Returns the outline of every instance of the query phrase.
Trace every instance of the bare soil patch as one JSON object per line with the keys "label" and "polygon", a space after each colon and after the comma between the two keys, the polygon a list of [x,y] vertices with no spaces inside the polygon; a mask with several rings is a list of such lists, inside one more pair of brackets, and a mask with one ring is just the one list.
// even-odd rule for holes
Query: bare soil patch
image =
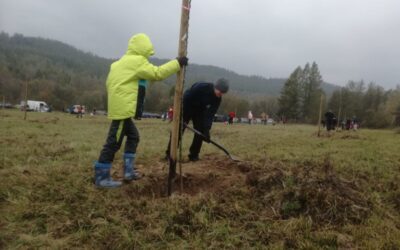
{"label": "bare soil patch", "polygon": [[[285,219],[302,216],[311,218],[316,225],[325,224],[337,225],[362,223],[370,214],[373,208],[372,203],[364,192],[362,187],[365,183],[364,179],[349,181],[338,175],[329,161],[320,165],[314,164],[291,167],[276,163],[270,162],[262,166],[246,162],[234,162],[222,156],[207,155],[197,162],[182,162],[183,175],[182,179],[183,185],[183,195],[196,196],[202,194],[211,195],[217,199],[223,199],[239,190],[242,196],[238,198],[248,200],[248,203],[263,207],[262,214],[273,219]],[[158,198],[166,196],[167,188],[168,165],[165,161],[150,167],[139,166],[139,171],[145,175],[141,180],[123,186],[124,191],[131,197],[147,197]],[[173,188],[175,194],[180,194],[180,177],[177,173]],[[117,177],[117,172],[113,175]]]}
{"label": "bare soil patch", "polygon": [[[222,157],[210,155],[204,155],[200,161],[194,162],[182,162],[182,179],[183,187],[182,192],[187,195],[194,196],[203,193],[213,194],[218,195],[223,193],[227,190],[234,187],[241,187],[245,186],[246,172],[250,171],[251,165],[244,163],[236,163],[226,157]],[[131,195],[158,197],[164,197],[167,193],[167,186],[169,166],[167,162],[159,162],[153,166],[148,166],[138,165],[138,170],[145,176],[140,180],[131,182],[129,185],[125,185],[124,189]],[[181,182],[179,172],[179,165],[177,165],[177,172],[176,177],[173,183],[173,187],[174,193],[181,193],[180,186]],[[114,172],[114,177],[121,180],[122,174],[122,168]]]}

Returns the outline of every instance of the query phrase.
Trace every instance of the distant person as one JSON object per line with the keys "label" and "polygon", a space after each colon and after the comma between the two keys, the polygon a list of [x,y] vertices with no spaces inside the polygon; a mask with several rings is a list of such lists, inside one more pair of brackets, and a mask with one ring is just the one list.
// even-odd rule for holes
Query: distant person
{"label": "distant person", "polygon": [[352,123],[351,119],[346,119],[346,130],[350,130],[352,127]]}
{"label": "distant person", "polygon": [[359,128],[359,122],[356,116],[353,116],[352,121],[353,127],[352,127],[354,131],[358,130]]}
{"label": "distant person", "polygon": [[251,110],[249,111],[248,112],[248,123],[251,124],[253,119],[253,115]]}
{"label": "distant person", "polygon": [[236,113],[234,111],[230,111],[232,112],[229,112],[228,117],[229,117],[228,122],[228,124],[233,124],[233,119],[236,117]]}
{"label": "distant person", "polygon": [[79,105],[77,107],[77,118],[82,118],[82,107],[83,106]]}
{"label": "distant person", "polygon": [[168,111],[168,118],[169,122],[172,122],[173,118],[173,107],[170,107]]}
{"label": "distant person", "polygon": [[[229,84],[228,80],[221,78],[216,81],[215,84],[206,82],[198,82],[193,84],[191,88],[185,91],[183,98],[183,120],[184,124],[188,124],[192,120],[194,129],[199,131],[206,137],[204,138],[197,134],[194,134],[193,140],[189,150],[190,152],[188,156],[190,161],[195,161],[199,160],[199,155],[202,145],[203,140],[210,142],[210,131],[214,117],[220,105],[223,95],[229,91]],[[169,159],[171,139],[166,152],[166,157]]]}
{"label": "distant person", "polygon": [[344,118],[341,123],[341,129],[344,130],[346,129],[346,122]]}
{"label": "distant person", "polygon": [[75,105],[73,108],[73,113],[76,114],[77,114],[76,118],[77,117],[78,118],[78,109],[79,105]]}
{"label": "distant person", "polygon": [[282,116],[281,119],[282,123],[285,124],[287,123],[287,119],[286,116]]}
{"label": "distant person", "polygon": [[333,110],[328,110],[325,114],[325,119],[326,127],[327,131],[333,130],[334,128],[335,116],[333,112],[331,111]]}
{"label": "distant person", "polygon": [[95,172],[95,186],[100,187],[111,188],[121,186],[121,182],[112,180],[110,173],[112,163],[116,152],[120,149],[124,136],[127,136],[123,158],[124,166],[124,181],[130,181],[140,178],[139,173],[135,170],[134,161],[136,157],[136,149],[139,142],[139,133],[132,119],[136,114],[138,102],[139,82],[141,80],[159,81],[179,71],[181,67],[187,65],[188,60],[185,56],[168,62],[158,67],[152,64],[147,59],[154,54],[153,46],[149,38],[146,34],[143,33],[132,36],[129,42],[127,52],[117,61],[112,63],[106,82],[108,98],[108,118],[112,120],[107,139],[94,168]]}
{"label": "distant person", "polygon": [[334,130],[335,130],[338,124],[336,123],[338,122],[336,116],[334,116],[332,121],[332,125],[331,129]]}
{"label": "distant person", "polygon": [[265,112],[262,112],[261,115],[261,120],[262,124],[267,125],[267,118],[268,120],[267,115]]}

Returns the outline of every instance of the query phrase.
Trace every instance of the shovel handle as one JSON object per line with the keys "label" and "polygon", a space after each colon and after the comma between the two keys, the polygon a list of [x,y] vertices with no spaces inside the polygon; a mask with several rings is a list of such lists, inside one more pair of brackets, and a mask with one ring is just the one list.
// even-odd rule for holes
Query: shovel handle
{"label": "shovel handle", "polygon": [[206,142],[214,145],[220,149],[232,160],[237,161],[231,155],[224,147],[212,140],[208,138],[203,134],[199,131],[187,125],[187,123],[184,123],[184,126],[193,132],[201,136],[206,139],[207,139]]}

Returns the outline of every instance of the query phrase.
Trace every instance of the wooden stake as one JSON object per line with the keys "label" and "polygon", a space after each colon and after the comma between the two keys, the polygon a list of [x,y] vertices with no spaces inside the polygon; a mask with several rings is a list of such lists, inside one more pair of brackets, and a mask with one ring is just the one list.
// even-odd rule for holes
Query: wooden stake
{"label": "wooden stake", "polygon": [[27,107],[28,91],[28,80],[26,80],[25,93],[25,97],[24,112],[24,120],[26,120],[27,116]]}
{"label": "wooden stake", "polygon": [[340,122],[341,111],[342,101],[342,87],[340,93],[339,105],[339,109],[338,114],[336,131],[338,131]]}
{"label": "wooden stake", "polygon": [[[171,138],[170,157],[170,162],[168,182],[168,196],[172,195],[172,183],[176,173],[177,152],[179,141],[180,128],[181,118],[181,113],[182,97],[184,81],[185,73],[185,67],[182,67],[177,76],[177,80],[175,88],[174,104],[173,117],[173,125]],[[179,57],[187,55],[188,35],[189,20],[190,8],[190,4],[191,0],[182,0],[181,20],[180,27],[179,43],[178,54]],[[180,174],[182,179],[181,166],[180,168]],[[181,187],[182,189],[182,182]]]}
{"label": "wooden stake", "polygon": [[318,125],[318,138],[320,135],[321,129],[321,125],[322,109],[323,93],[321,93],[320,102],[319,112]]}

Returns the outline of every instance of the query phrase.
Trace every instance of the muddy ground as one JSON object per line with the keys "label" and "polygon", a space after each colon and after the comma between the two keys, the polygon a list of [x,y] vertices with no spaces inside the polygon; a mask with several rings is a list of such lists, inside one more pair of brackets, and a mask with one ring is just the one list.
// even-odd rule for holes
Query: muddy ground
{"label": "muddy ground", "polygon": [[[367,194],[362,191],[362,186],[368,181],[361,178],[357,180],[348,180],[338,175],[329,160],[320,165],[311,163],[302,165],[289,167],[280,163],[266,162],[262,164],[246,162],[234,162],[223,156],[205,155],[199,162],[182,162],[182,190],[178,166],[173,188],[173,195],[204,196],[211,196],[218,199],[224,199],[234,195],[236,199],[248,200],[249,209],[255,209],[254,202],[258,207],[263,209],[259,212],[272,219],[285,219],[302,216],[311,218],[315,225],[321,224],[342,225],[346,223],[359,224],[369,216],[373,208]],[[166,197],[167,189],[168,162],[158,162],[155,166],[147,167],[138,164],[138,170],[143,174],[143,178],[123,187],[124,191],[131,197],[145,196],[157,199]],[[122,166],[118,169],[114,169],[114,178],[121,179],[122,175]]]}

